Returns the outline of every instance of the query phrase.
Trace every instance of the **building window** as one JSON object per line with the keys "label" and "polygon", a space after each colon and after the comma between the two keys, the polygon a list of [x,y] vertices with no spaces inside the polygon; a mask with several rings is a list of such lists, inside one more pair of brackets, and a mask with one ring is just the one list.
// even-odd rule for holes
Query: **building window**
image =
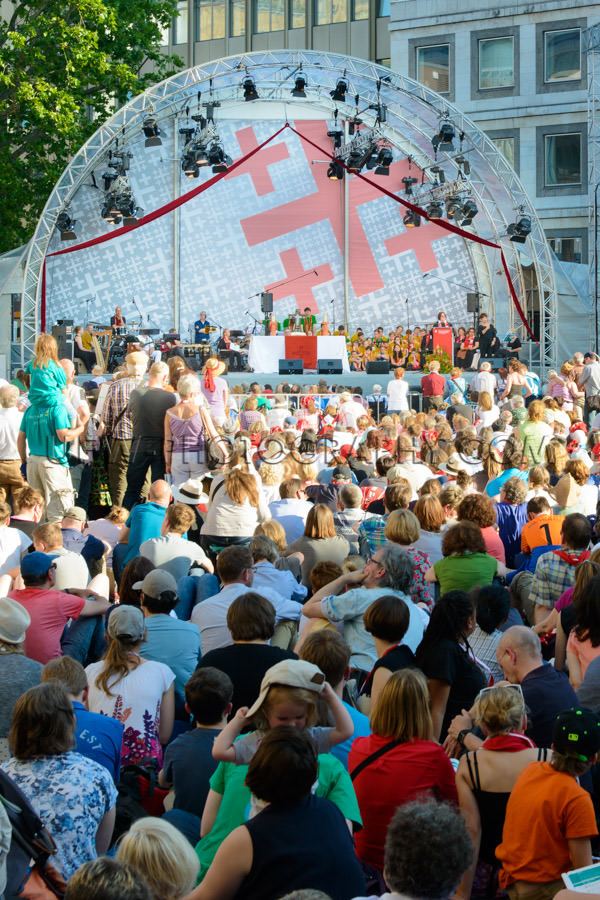
{"label": "building window", "polygon": [[390,17],[390,0],[379,0],[378,17]]}
{"label": "building window", "polygon": [[548,242],[555,255],[561,260],[566,262],[581,263],[583,260],[583,238],[575,236],[565,237],[554,237],[548,236]]}
{"label": "building window", "polygon": [[173,27],[173,44],[187,44],[188,40],[188,4],[187,0],[178,0],[177,7],[177,16],[174,20]]}
{"label": "building window", "polygon": [[391,63],[391,59],[389,58],[381,58],[376,60],[376,64],[384,66],[390,69]]}
{"label": "building window", "polygon": [[545,83],[581,80],[581,30],[577,28],[565,30],[548,31],[544,33],[544,79]]}
{"label": "building window", "polygon": [[515,139],[512,137],[501,137],[497,138],[491,138],[492,142],[505,158],[512,168],[515,168]]}
{"label": "building window", "polygon": [[321,25],[339,23],[347,21],[347,0],[316,0],[315,11],[315,25]]}
{"label": "building window", "polygon": [[510,87],[514,85],[514,38],[510,36],[479,39],[479,90],[485,90]]}
{"label": "building window", "polygon": [[292,29],[297,28],[304,28],[306,24],[306,0],[290,0],[290,8],[289,12],[290,26]]}
{"label": "building window", "polygon": [[196,41],[205,41],[213,39],[225,38],[225,0],[196,0]]}
{"label": "building window", "polygon": [[369,0],[352,0],[352,20],[366,20],[369,16]]}
{"label": "building window", "polygon": [[416,48],[416,60],[417,80],[429,88],[439,93],[448,93],[450,89],[449,76],[450,66],[449,62],[450,56],[449,44],[441,44],[432,46]]}
{"label": "building window", "polygon": [[234,37],[246,35],[246,23],[245,19],[246,13],[246,5],[245,0],[231,0],[230,5],[230,36]]}
{"label": "building window", "polygon": [[581,135],[580,131],[571,133],[549,134],[544,135],[544,170],[546,187],[555,187],[563,185],[580,185],[582,181],[582,170]]}
{"label": "building window", "polygon": [[255,0],[254,11],[255,16],[254,29],[254,33],[261,33],[279,31],[284,30],[284,5],[283,0]]}

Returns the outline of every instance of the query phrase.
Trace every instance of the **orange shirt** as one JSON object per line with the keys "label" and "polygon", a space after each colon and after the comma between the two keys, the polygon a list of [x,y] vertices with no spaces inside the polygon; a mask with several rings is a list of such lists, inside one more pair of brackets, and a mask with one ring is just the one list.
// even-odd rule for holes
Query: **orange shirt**
{"label": "orange shirt", "polygon": [[561,532],[564,516],[560,515],[548,514],[542,513],[524,525],[521,534],[521,550],[525,553],[530,553],[532,549],[542,546],[557,545],[561,545]]}
{"label": "orange shirt", "polygon": [[496,856],[503,863],[499,875],[500,885],[505,888],[515,881],[538,883],[550,882],[559,879],[562,873],[572,868],[568,845],[568,839],[591,837],[598,834],[591,797],[570,775],[558,772],[547,762],[531,762],[522,772],[517,780],[508,800],[502,842],[496,849]]}

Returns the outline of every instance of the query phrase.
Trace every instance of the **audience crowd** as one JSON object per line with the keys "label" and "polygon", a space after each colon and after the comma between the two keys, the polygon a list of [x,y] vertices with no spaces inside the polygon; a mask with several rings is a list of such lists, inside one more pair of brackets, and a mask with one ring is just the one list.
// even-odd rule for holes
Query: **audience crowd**
{"label": "audience crowd", "polygon": [[[11,805],[0,804],[0,895],[39,895],[77,900],[176,900],[388,898],[549,900],[561,890],[563,872],[590,865],[598,847],[600,705],[600,362],[594,353],[577,353],[543,384],[515,358],[497,375],[484,359],[469,384],[458,367],[443,377],[434,359],[422,379],[418,407],[410,409],[402,357],[388,386],[365,399],[358,391],[321,382],[303,395],[283,383],[230,393],[221,362],[209,358],[201,373],[189,372],[181,359],[152,363],[134,351],[114,377],[78,385],[71,361],[58,359],[53,337],[40,335],[34,358],[15,384],[0,387],[0,793]],[[16,798],[54,843],[55,851],[21,865],[10,835],[30,821],[10,814]],[[380,336],[378,352],[399,338]]]}

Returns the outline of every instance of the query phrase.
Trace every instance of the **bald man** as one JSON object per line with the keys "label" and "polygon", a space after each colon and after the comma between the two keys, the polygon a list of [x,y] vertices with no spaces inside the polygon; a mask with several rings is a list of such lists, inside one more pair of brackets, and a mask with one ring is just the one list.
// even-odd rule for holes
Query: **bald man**
{"label": "bald man", "polygon": [[171,489],[167,482],[161,479],[151,484],[146,502],[137,505],[132,509],[126,522],[121,529],[118,543],[113,550],[113,570],[116,583],[120,582],[122,571],[129,561],[138,556],[141,544],[145,541],[154,538],[160,537],[166,510],[172,498]]}

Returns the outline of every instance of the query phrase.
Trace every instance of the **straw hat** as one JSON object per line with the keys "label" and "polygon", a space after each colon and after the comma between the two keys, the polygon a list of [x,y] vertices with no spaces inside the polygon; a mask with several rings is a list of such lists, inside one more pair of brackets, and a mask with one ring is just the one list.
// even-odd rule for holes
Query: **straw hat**
{"label": "straw hat", "polygon": [[210,370],[214,378],[224,373],[226,369],[226,364],[221,360],[216,359],[218,358],[210,357],[206,362],[202,369],[202,373],[205,374]]}

